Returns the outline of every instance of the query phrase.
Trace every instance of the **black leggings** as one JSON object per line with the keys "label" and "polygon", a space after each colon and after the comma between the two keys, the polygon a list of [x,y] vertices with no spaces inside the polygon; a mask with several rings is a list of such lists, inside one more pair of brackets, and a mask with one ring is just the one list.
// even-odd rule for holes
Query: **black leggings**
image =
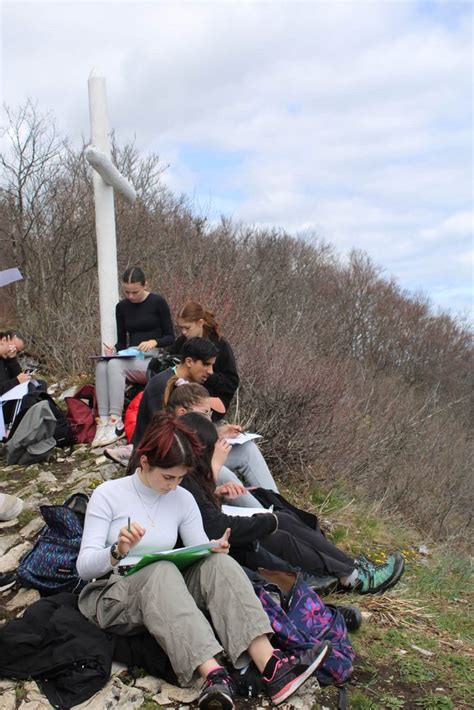
{"label": "black leggings", "polygon": [[316,529],[311,528],[293,514],[285,511],[278,511],[279,528],[276,532],[261,539],[261,544],[270,552],[306,572],[316,575],[327,575],[339,578],[349,576],[355,569],[354,559],[350,557],[328,540],[321,531],[318,524]]}

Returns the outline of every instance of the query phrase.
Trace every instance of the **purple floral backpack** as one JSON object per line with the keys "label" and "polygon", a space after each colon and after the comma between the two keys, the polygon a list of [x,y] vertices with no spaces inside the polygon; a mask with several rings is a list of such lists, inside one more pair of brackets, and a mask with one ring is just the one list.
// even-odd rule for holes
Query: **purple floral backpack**
{"label": "purple floral backpack", "polygon": [[275,633],[271,643],[286,651],[297,652],[311,648],[316,642],[331,641],[332,652],[316,672],[317,679],[323,684],[339,684],[349,679],[352,673],[355,653],[350,643],[344,618],[337,608],[325,605],[320,596],[302,580],[298,578],[283,608],[274,598],[265,587],[256,585],[255,590],[268,616]]}

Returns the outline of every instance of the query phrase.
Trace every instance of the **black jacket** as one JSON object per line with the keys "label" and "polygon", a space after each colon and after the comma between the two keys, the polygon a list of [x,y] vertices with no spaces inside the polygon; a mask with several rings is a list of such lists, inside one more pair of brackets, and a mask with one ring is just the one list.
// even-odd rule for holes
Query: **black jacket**
{"label": "black jacket", "polygon": [[78,596],[68,593],[62,593],[46,598],[42,598],[27,608],[22,618],[12,620],[0,629],[0,677],[37,680],[43,692],[54,707],[64,710],[85,701],[101,689],[109,679],[113,658],[130,666],[142,667],[148,672],[172,682],[177,682],[169,661],[157,643],[147,632],[129,638],[107,633],[87,620],[77,608]]}
{"label": "black jacket", "polygon": [[[211,396],[220,398],[224,404],[227,411],[240,381],[234,354],[230,344],[223,338],[215,339],[209,338],[218,349],[218,353],[213,370],[213,374],[205,381],[204,386],[209,392]],[[169,350],[174,354],[181,354],[186,338],[183,335],[176,340],[174,346]],[[215,421],[223,417],[222,415],[212,416]]]}
{"label": "black jacket", "polygon": [[0,396],[19,384],[17,377],[17,375],[22,372],[20,364],[16,358],[0,358]]}

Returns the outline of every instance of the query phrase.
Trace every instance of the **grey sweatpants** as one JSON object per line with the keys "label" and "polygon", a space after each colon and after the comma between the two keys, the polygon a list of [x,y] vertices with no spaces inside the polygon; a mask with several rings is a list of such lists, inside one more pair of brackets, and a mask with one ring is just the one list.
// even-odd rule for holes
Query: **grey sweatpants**
{"label": "grey sweatpants", "polygon": [[[262,635],[272,633],[271,625],[247,577],[240,566],[226,554],[214,553],[181,573],[172,562],[161,561],[145,567],[129,577],[112,574],[110,579],[89,583],[79,597],[79,610],[91,621],[101,627],[122,635],[132,635],[146,628],[167,654],[180,683],[184,685],[189,683],[197,667],[225,649],[235,667],[242,667],[249,661],[246,651],[253,640]],[[218,642],[211,626],[202,611],[207,609],[220,642]]]}
{"label": "grey sweatpants", "polygon": [[100,360],[96,366],[96,392],[99,416],[105,418],[111,415],[121,417],[123,412],[126,381],[142,384],[146,384],[146,372],[150,361],[149,358],[113,358],[108,360]]}

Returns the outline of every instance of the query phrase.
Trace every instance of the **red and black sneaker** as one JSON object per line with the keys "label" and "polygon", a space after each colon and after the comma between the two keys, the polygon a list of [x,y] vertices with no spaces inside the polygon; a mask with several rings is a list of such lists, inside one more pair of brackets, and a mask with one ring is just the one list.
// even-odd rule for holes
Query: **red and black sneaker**
{"label": "red and black sneaker", "polygon": [[331,651],[331,643],[323,642],[304,652],[298,657],[291,655],[286,655],[280,651],[275,651],[263,672],[263,678],[267,693],[275,705],[280,704],[298,690],[323,662]]}
{"label": "red and black sneaker", "polygon": [[207,675],[206,682],[198,701],[198,707],[202,710],[234,710],[235,706],[233,701],[235,693],[235,687],[232,678],[226,670],[222,667],[218,667]]}

